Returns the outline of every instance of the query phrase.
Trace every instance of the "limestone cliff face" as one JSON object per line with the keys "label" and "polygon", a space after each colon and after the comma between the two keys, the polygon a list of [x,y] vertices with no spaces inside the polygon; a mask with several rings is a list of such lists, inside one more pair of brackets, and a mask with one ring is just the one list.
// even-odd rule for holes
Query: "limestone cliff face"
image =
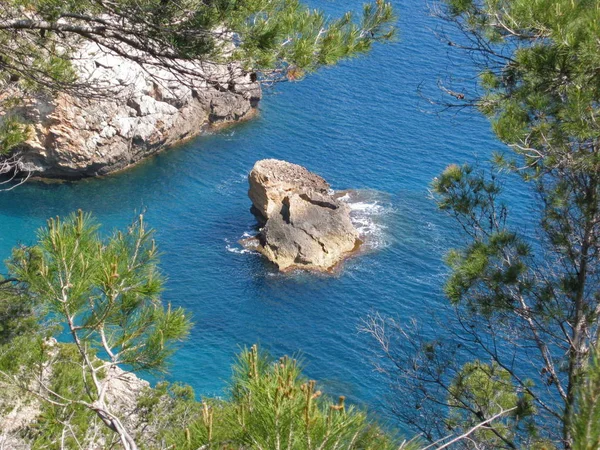
{"label": "limestone cliff face", "polygon": [[253,203],[253,209],[263,225],[258,236],[242,243],[247,247],[259,251],[283,271],[296,268],[323,271],[328,271],[359,247],[361,242],[357,232],[350,219],[350,208],[332,195],[329,184],[319,176],[298,165],[272,159],[257,161],[249,176],[249,196]]}
{"label": "limestone cliff face", "polygon": [[60,94],[55,97],[31,97],[15,112],[32,124],[33,132],[24,146],[19,149],[21,159],[20,168],[36,176],[52,178],[76,178],[101,175],[125,168],[163,149],[198,135],[211,126],[231,123],[252,117],[261,97],[260,85],[236,63],[226,65],[182,62],[178,64],[201,76],[185,76],[152,64],[141,66],[92,43],[83,42],[74,56],[74,65],[80,81],[100,89],[100,96]]}

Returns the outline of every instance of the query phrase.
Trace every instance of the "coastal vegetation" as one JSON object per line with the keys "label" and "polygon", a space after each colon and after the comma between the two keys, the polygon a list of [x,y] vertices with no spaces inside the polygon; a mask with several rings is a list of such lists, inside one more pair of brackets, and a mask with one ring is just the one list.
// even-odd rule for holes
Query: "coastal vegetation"
{"label": "coastal vegetation", "polygon": [[154,75],[159,83],[165,76],[153,74],[152,69],[164,69],[183,84],[189,79],[200,79],[211,85],[224,85],[226,91],[228,83],[210,74],[202,64],[225,64],[238,61],[253,79],[268,84],[284,80],[297,80],[319,68],[368,51],[374,42],[390,40],[394,34],[394,13],[390,4],[381,0],[366,5],[357,19],[350,11],[337,19],[329,19],[322,11],[310,9],[297,0],[225,0],[211,1],[195,0],[175,1],[153,0],[131,1],[79,0],[66,2],[51,0],[8,0],[0,5],[0,111],[0,153],[9,152],[30,135],[32,123],[12,111],[32,95],[67,93],[76,97],[98,99],[115,94],[89,75],[81,76],[73,67],[80,57],[78,50],[87,43],[132,62]]}
{"label": "coastal vegetation", "polygon": [[[497,138],[509,148],[487,164],[452,164],[432,182],[431,190],[439,209],[455,219],[464,237],[464,246],[448,252],[445,292],[454,320],[442,319],[434,337],[421,335],[419,327],[377,314],[366,321],[365,330],[375,338],[385,359],[378,368],[388,376],[395,396],[391,407],[399,422],[416,430],[418,440],[405,441],[341,397],[334,401],[302,374],[302,365],[294,358],[272,359],[255,346],[241,351],[224,397],[198,399],[190,386],[160,382],[153,387],[132,374],[161,376],[167,370],[169,358],[193,326],[189,312],[162,302],[164,277],[158,265],[159,250],[141,215],[127,229],[105,236],[91,216],[82,212],[48,221],[33,246],[15,246],[0,284],[0,417],[11,415],[14,428],[0,421],[1,437],[13,448],[53,448],[196,449],[209,448],[374,449],[411,448],[524,449],[597,449],[600,445],[600,327],[600,130],[598,126],[600,3],[596,0],[446,0],[438,15],[463,34],[446,42],[470,54],[480,69],[479,92],[463,91],[463,86],[443,87],[454,99],[443,107],[475,107],[488,118]],[[333,21],[293,0],[195,1],[186,2],[77,0],[72,2],[11,0],[0,6],[0,109],[10,110],[32,92],[52,95],[61,91],[92,98],[105,94],[72,72],[73,52],[80,40],[93,42],[120,54],[124,45],[153,57],[136,61],[136,51],[121,55],[141,65],[157,65],[181,77],[207,75],[190,69],[187,61],[239,62],[262,83],[299,79],[316,69],[368,50],[373,42],[393,37],[391,5],[382,1],[367,5],[357,23],[349,13]],[[6,113],[0,123],[0,150],[7,154],[28,138],[29,124]],[[503,188],[506,179],[518,186],[530,213],[526,225],[514,220],[511,211],[520,206],[505,199]]]}
{"label": "coastal vegetation", "polygon": [[[225,397],[197,399],[190,386],[160,382],[154,387],[131,374],[159,373],[166,369],[166,360],[190,329],[190,317],[184,310],[161,304],[162,276],[157,264],[159,251],[141,216],[126,229],[103,239],[93,217],[79,212],[63,220],[53,219],[39,232],[37,245],[16,247],[7,265],[9,275],[0,286],[0,317],[2,325],[0,347],[0,413],[11,418],[2,422],[4,444],[17,448],[109,448],[188,449],[206,448],[401,449],[445,448],[476,440],[497,449],[522,427],[532,425],[536,411],[532,396],[524,395],[511,380],[511,373],[496,363],[488,364],[477,361],[466,364],[449,388],[452,411],[446,421],[454,432],[432,446],[404,440],[373,422],[364,411],[346,403],[343,395],[335,402],[320,390],[315,381],[303,377],[300,362],[287,356],[275,361],[255,346],[239,353]],[[597,449],[598,390],[600,371],[595,350],[585,377],[576,390],[577,411],[572,420],[573,448]],[[489,417],[469,417],[466,399],[481,409]],[[550,441],[536,447],[554,448]]]}
{"label": "coastal vegetation", "polygon": [[[158,249],[141,216],[126,230],[102,239],[92,217],[81,212],[64,219],[51,219],[39,233],[37,245],[29,247],[16,247],[8,264],[10,278],[4,280],[0,294],[2,337],[0,348],[0,410],[2,415],[13,412],[13,421],[21,424],[6,445],[17,446],[24,442],[34,448],[112,448],[118,443],[125,449],[181,449],[216,448],[373,449],[412,448],[372,422],[363,411],[346,404],[343,395],[335,403],[319,390],[315,381],[304,378],[299,361],[286,357],[274,360],[254,346],[241,352],[235,365],[226,397],[197,400],[190,387],[179,384],[160,383],[154,388],[132,376],[133,372],[149,374],[164,371],[167,358],[186,335],[191,324],[189,316],[183,309],[163,305],[160,296],[163,278],[157,266]],[[53,335],[60,336],[61,344],[54,339]]]}
{"label": "coastal vegetation", "polygon": [[[576,439],[590,439],[590,413],[580,401],[588,399],[597,375],[596,353],[599,343],[598,316],[600,309],[600,137],[598,100],[600,96],[597,67],[599,63],[600,4],[597,0],[508,1],[448,0],[439,15],[463,34],[447,43],[469,52],[480,68],[480,93],[459,92],[460,87],[445,88],[457,101],[447,107],[475,106],[488,118],[497,137],[511,150],[495,156],[489,167],[451,164],[431,185],[438,207],[455,218],[465,237],[465,245],[449,252],[446,260],[450,272],[444,288],[456,321],[435,339],[420,339],[415,328],[374,316],[366,328],[377,338],[392,364],[388,369],[393,384],[416,409],[397,405],[397,414],[434,442],[451,430],[457,432],[501,413],[502,417],[472,437],[466,448],[597,448],[597,444],[583,444]],[[516,224],[511,218],[512,205],[503,198],[503,185],[508,178],[528,194],[528,224]],[[577,396],[580,388],[589,393]]]}

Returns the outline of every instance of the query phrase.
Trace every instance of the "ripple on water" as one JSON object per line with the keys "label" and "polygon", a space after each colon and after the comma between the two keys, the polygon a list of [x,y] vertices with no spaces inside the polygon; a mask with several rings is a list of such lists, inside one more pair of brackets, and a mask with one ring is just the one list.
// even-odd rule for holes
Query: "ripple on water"
{"label": "ripple on water", "polygon": [[359,190],[351,190],[341,191],[336,194],[339,200],[347,204],[350,209],[350,216],[351,220],[358,232],[363,243],[361,247],[361,252],[379,250],[385,248],[391,245],[393,241],[392,236],[389,232],[389,221],[393,220],[396,211],[391,202],[390,195],[380,191],[365,189]]}

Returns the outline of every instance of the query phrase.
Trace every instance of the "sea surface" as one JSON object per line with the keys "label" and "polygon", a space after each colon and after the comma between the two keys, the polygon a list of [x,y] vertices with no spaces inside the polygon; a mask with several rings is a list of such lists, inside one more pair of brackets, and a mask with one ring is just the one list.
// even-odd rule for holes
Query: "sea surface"
{"label": "sea surface", "polygon": [[[145,211],[147,221],[157,230],[156,237],[163,254],[162,267],[168,279],[163,299],[192,312],[195,324],[190,337],[175,355],[168,378],[191,384],[200,396],[223,395],[235,355],[241,347],[258,343],[274,355],[300,354],[308,376],[320,380],[330,395],[345,395],[353,402],[367,406],[380,417],[387,418],[386,401],[390,393],[386,380],[375,372],[371,355],[373,341],[359,330],[363,320],[373,311],[407,320],[414,318],[427,322],[432,311],[444,314],[446,302],[441,290],[446,272],[442,259],[448,249],[462,242],[456,225],[435,207],[428,190],[432,179],[451,163],[486,161],[493,152],[505,149],[493,136],[488,122],[474,111],[442,111],[428,104],[427,97],[440,98],[437,80],[451,74],[474,87],[475,68],[469,58],[450,49],[435,35],[441,24],[429,15],[428,5],[422,0],[394,1],[399,17],[399,38],[393,44],[376,45],[371,54],[321,71],[298,83],[284,83],[266,91],[258,119],[199,139],[161,154],[132,169],[106,178],[59,184],[30,183],[0,195],[0,255],[6,259],[15,243],[34,243],[36,230],[51,216],[64,215],[79,208],[94,213],[106,232],[127,225],[138,212]],[[350,199],[355,221],[367,237],[368,251],[347,261],[340,272],[330,276],[302,273],[280,274],[258,255],[244,251],[237,242],[256,227],[247,195],[247,175],[255,161],[264,158],[278,158],[301,164],[327,179],[335,190],[358,189],[360,195]],[[346,9],[360,10],[361,0],[312,0],[310,5],[325,9],[332,17]],[[519,200],[523,195],[508,186],[508,196]],[[525,217],[525,209],[517,210],[517,219]]]}

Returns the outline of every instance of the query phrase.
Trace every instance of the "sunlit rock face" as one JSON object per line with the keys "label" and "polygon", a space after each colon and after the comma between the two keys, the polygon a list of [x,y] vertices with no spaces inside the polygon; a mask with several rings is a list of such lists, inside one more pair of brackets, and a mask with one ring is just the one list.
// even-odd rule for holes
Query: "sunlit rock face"
{"label": "sunlit rock face", "polygon": [[350,209],[346,204],[336,199],[328,184],[324,179],[301,166],[284,161],[268,159],[256,162],[249,176],[249,196],[253,204],[253,210],[263,226],[257,237],[243,242],[246,247],[257,250],[278,266],[281,272],[296,268],[323,271],[330,271],[341,261],[360,246],[358,234],[350,219]]}
{"label": "sunlit rock face", "polygon": [[208,128],[247,119],[254,115],[261,96],[261,88],[255,76],[244,71],[239,63],[219,64],[183,61],[177,63],[191,74],[186,75],[151,64],[151,59],[142,54],[136,54],[137,59],[150,62],[143,66],[92,43],[83,41],[72,59],[79,80],[83,85],[94,86],[95,96],[87,97],[84,92],[62,93],[54,97],[30,96],[15,112],[32,125],[32,132],[27,143],[16,151],[20,153],[20,168],[32,175],[51,178],[76,178],[101,175],[125,168],[163,149],[199,135]]}

